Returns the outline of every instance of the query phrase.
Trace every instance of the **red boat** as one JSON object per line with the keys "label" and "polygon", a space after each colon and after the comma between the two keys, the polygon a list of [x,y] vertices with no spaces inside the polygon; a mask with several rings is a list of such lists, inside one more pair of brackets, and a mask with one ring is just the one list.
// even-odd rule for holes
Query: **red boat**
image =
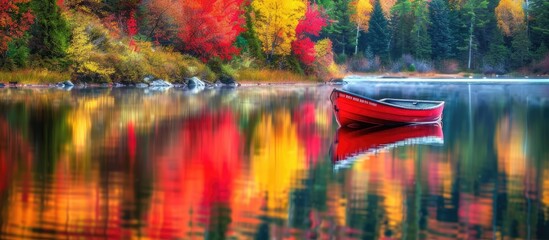
{"label": "red boat", "polygon": [[332,103],[337,120],[340,126],[358,127],[362,125],[398,125],[418,123],[430,123],[440,121],[444,106],[444,101],[415,100],[386,98],[379,100],[372,99],[349,92],[337,89],[334,89],[331,94],[330,99]]}
{"label": "red boat", "polygon": [[429,124],[417,124],[394,127],[384,126],[376,126],[364,129],[339,128],[336,135],[335,141],[332,147],[332,159],[336,168],[341,168],[368,154],[374,154],[380,151],[400,146],[407,145],[428,144],[439,145],[444,143],[443,132],[440,123],[431,123]]}

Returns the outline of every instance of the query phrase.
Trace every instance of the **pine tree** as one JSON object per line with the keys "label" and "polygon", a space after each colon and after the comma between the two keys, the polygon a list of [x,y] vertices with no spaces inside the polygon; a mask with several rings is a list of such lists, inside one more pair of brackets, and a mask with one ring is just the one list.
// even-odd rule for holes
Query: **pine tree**
{"label": "pine tree", "polygon": [[391,45],[390,44],[391,55],[394,59],[398,59],[403,55],[412,53],[413,46],[412,45],[412,32],[414,25],[414,15],[412,9],[412,3],[408,0],[398,0],[391,10],[391,19],[390,24],[392,32]]}
{"label": "pine tree", "polygon": [[432,51],[431,46],[431,37],[428,31],[429,19],[429,13],[426,0],[413,0],[412,2],[413,12],[415,19],[414,25],[412,29],[412,41],[411,43],[413,51],[412,52],[415,57],[421,59],[430,59]]}
{"label": "pine tree", "polygon": [[524,25],[515,30],[515,34],[511,43],[511,50],[513,53],[511,56],[511,64],[513,68],[519,68],[526,65],[530,62],[532,56],[530,51],[531,47],[531,44],[528,38],[527,32]]}
{"label": "pine tree", "polygon": [[430,2],[429,7],[430,26],[429,31],[431,39],[432,58],[436,60],[443,60],[452,57],[452,45],[454,41],[452,34],[450,30],[449,11],[448,7],[443,0],[434,0]]}
{"label": "pine tree", "polygon": [[245,49],[242,50],[250,53],[261,60],[265,60],[261,47],[261,43],[258,37],[253,23],[252,14],[253,9],[250,5],[244,6],[245,12],[244,11],[246,24],[245,25],[245,31],[240,36],[245,39],[246,43]]}
{"label": "pine tree", "polygon": [[488,50],[483,59],[483,64],[485,68],[488,67],[495,68],[493,67],[502,66],[504,69],[507,65],[510,52],[506,46],[503,38],[503,34],[497,29],[495,29],[495,33],[493,34],[492,41],[490,45]]}
{"label": "pine tree", "polygon": [[61,14],[60,9],[54,0],[31,0],[31,8],[35,16],[35,21],[31,28],[31,39],[29,44],[30,46],[31,54],[35,54],[47,59],[52,59],[64,57],[69,44],[70,36],[70,31],[66,21]]}
{"label": "pine tree", "polygon": [[534,40],[537,45],[541,46],[541,42],[545,44],[545,46],[549,46],[549,1],[545,0],[531,0],[532,8],[531,6],[532,12],[532,32],[535,36]]}
{"label": "pine tree", "polygon": [[371,18],[370,19],[369,27],[369,31],[366,36],[368,43],[368,47],[374,55],[380,56],[380,57],[385,63],[388,59],[388,48],[389,42],[387,25],[387,21],[385,16],[381,7],[380,0],[376,0]]}
{"label": "pine tree", "polygon": [[339,54],[346,55],[350,53],[354,50],[355,39],[355,35],[356,27],[351,23],[350,19],[351,13],[349,7],[349,0],[334,0],[334,4],[332,8],[328,13],[330,18],[332,22],[329,26],[325,28],[328,36],[332,41],[334,46],[334,52]]}

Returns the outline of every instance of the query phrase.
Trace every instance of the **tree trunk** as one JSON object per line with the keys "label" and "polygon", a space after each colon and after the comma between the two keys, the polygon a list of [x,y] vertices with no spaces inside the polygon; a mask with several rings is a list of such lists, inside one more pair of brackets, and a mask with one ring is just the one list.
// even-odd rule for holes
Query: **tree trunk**
{"label": "tree trunk", "polygon": [[356,33],[355,47],[355,51],[354,53],[356,56],[358,52],[358,48],[359,32],[359,24],[357,24]]}
{"label": "tree trunk", "polygon": [[469,41],[469,46],[468,63],[468,68],[470,71],[471,67],[472,49],[473,32],[474,28],[475,15],[473,13],[471,20],[469,32],[470,32]]}

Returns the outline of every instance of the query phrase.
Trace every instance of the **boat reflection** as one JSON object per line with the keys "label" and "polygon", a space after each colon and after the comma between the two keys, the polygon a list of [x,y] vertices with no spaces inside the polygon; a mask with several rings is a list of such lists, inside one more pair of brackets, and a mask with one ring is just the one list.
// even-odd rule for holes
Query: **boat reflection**
{"label": "boat reflection", "polygon": [[339,128],[337,131],[334,143],[332,147],[332,160],[334,164],[334,169],[344,168],[350,165],[355,161],[382,151],[405,145],[412,145],[427,144],[442,145],[444,141],[441,123],[436,123],[408,125],[395,127],[385,126],[375,126],[363,129]]}

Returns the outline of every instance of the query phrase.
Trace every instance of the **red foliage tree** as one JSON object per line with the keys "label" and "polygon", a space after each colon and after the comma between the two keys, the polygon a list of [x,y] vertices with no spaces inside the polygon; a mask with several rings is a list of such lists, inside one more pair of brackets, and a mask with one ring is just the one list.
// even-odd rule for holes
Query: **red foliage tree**
{"label": "red foliage tree", "polygon": [[34,17],[29,9],[23,10],[21,5],[28,3],[30,0],[0,0],[0,53],[3,53],[7,50],[9,42],[13,40],[23,36],[33,22]]}
{"label": "red foliage tree", "polygon": [[181,5],[182,13],[177,21],[179,26],[178,38],[182,41],[182,49],[199,57],[204,61],[213,57],[218,57],[222,59],[230,59],[235,54],[239,53],[239,49],[233,45],[238,35],[244,31],[243,26],[244,22],[243,15],[244,0],[199,0],[197,1],[184,1]]}
{"label": "red foliage tree", "polygon": [[136,45],[133,38],[138,32],[137,22],[135,18],[135,11],[131,11],[127,20],[127,25],[128,35],[130,39],[130,43],[129,44],[131,48],[135,50]]}
{"label": "red foliage tree", "polygon": [[314,62],[315,58],[315,53],[314,42],[310,38],[310,36],[318,36],[323,27],[325,27],[327,24],[326,18],[323,17],[322,10],[315,4],[309,6],[306,12],[305,16],[299,23],[296,28],[296,32],[297,38],[292,44],[292,48],[293,52],[298,58],[302,63],[309,66]]}

